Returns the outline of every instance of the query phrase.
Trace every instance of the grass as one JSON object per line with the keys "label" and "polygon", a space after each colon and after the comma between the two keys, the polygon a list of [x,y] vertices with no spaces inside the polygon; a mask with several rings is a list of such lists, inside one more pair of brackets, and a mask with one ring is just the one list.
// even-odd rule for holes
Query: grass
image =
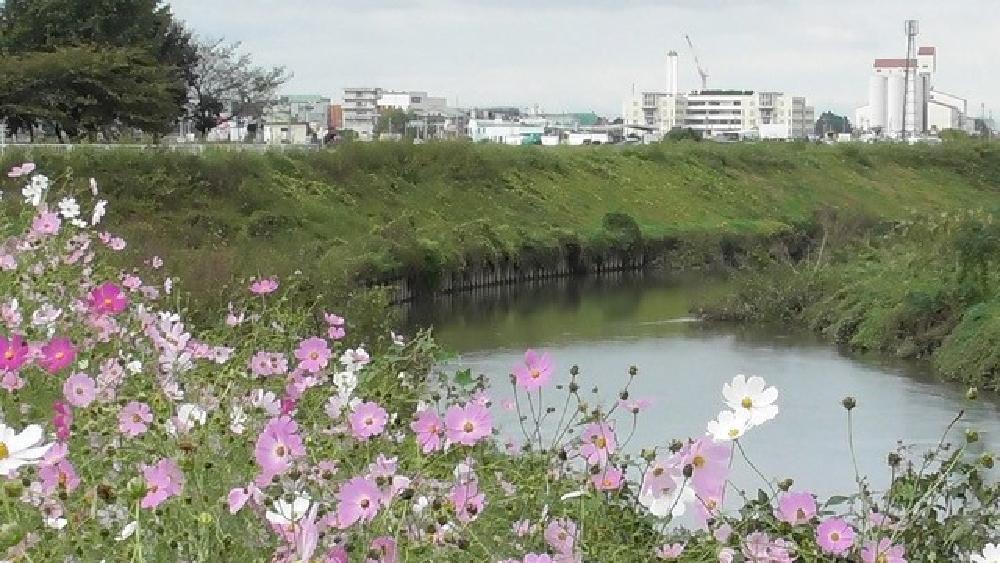
{"label": "grass", "polygon": [[164,255],[196,294],[211,294],[238,277],[302,270],[329,288],[357,281],[447,271],[506,260],[551,260],[575,246],[593,254],[636,243],[613,217],[634,221],[643,245],[654,250],[681,246],[695,263],[726,245],[737,245],[811,228],[818,213],[840,210],[877,221],[902,219],[914,211],[924,213],[993,205],[1000,201],[1000,146],[952,145],[933,147],[861,146],[819,146],[803,144],[720,145],[684,142],[626,149],[611,147],[511,147],[457,143],[411,145],[394,143],[350,144],[333,151],[254,154],[211,151],[199,156],[161,151],[93,151],[8,153],[4,166],[25,158],[35,160],[46,170],[71,170],[76,177],[98,177],[114,208],[115,227],[140,244],[137,253]]}

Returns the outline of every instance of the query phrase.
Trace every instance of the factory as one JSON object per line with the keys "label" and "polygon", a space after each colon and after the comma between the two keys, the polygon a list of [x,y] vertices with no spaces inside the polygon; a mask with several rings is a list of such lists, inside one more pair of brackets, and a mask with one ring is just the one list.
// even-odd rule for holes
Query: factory
{"label": "factory", "polygon": [[908,43],[907,56],[903,58],[875,58],[868,84],[868,104],[855,111],[855,126],[862,131],[876,137],[896,140],[917,138],[949,129],[958,129],[974,132],[974,121],[968,117],[967,101],[963,98],[937,89],[934,83],[938,51],[935,46],[922,46],[915,49],[915,39],[918,30],[916,20],[910,20],[905,23]]}

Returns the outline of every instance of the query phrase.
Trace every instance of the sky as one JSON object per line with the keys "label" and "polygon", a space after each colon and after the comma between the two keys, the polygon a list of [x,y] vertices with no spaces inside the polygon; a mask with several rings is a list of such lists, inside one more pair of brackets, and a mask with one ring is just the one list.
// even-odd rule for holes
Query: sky
{"label": "sky", "polygon": [[978,117],[981,103],[1000,112],[1000,0],[229,0],[167,0],[175,14],[201,36],[239,41],[260,65],[285,65],[294,75],[281,93],[325,95],[339,101],[344,87],[367,86],[428,92],[460,107],[495,105],[534,106],[548,112],[591,111],[612,117],[620,115],[622,102],[633,90],[666,90],[668,50],[679,52],[679,90],[699,88],[698,72],[683,35],[689,34],[708,73],[709,88],[775,90],[807,97],[818,113],[830,110],[853,117],[855,108],[867,103],[867,83],[874,57],[905,57],[904,19],[920,20],[918,44],[938,47],[938,69],[932,86],[968,99],[970,112]]}

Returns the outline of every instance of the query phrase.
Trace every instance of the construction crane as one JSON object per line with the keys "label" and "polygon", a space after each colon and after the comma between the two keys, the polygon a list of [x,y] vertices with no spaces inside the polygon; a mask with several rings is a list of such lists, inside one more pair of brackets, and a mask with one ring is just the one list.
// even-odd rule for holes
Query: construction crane
{"label": "construction crane", "polygon": [[685,38],[694,58],[698,72],[701,78],[702,90],[707,90],[707,82],[708,74],[702,66],[698,57],[697,52],[688,34],[685,34]]}

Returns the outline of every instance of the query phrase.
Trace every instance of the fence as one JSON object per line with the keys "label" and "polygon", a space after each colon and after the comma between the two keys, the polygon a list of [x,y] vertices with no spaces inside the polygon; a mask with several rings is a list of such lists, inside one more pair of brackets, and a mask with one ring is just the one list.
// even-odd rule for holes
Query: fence
{"label": "fence", "polygon": [[70,152],[76,150],[116,150],[155,151],[185,152],[199,154],[209,151],[244,151],[257,152],[276,151],[317,150],[325,148],[321,145],[301,144],[256,144],[222,143],[191,144],[185,143],[161,144],[55,144],[33,143],[0,143],[0,158],[9,150],[23,149],[32,150],[45,150]]}

